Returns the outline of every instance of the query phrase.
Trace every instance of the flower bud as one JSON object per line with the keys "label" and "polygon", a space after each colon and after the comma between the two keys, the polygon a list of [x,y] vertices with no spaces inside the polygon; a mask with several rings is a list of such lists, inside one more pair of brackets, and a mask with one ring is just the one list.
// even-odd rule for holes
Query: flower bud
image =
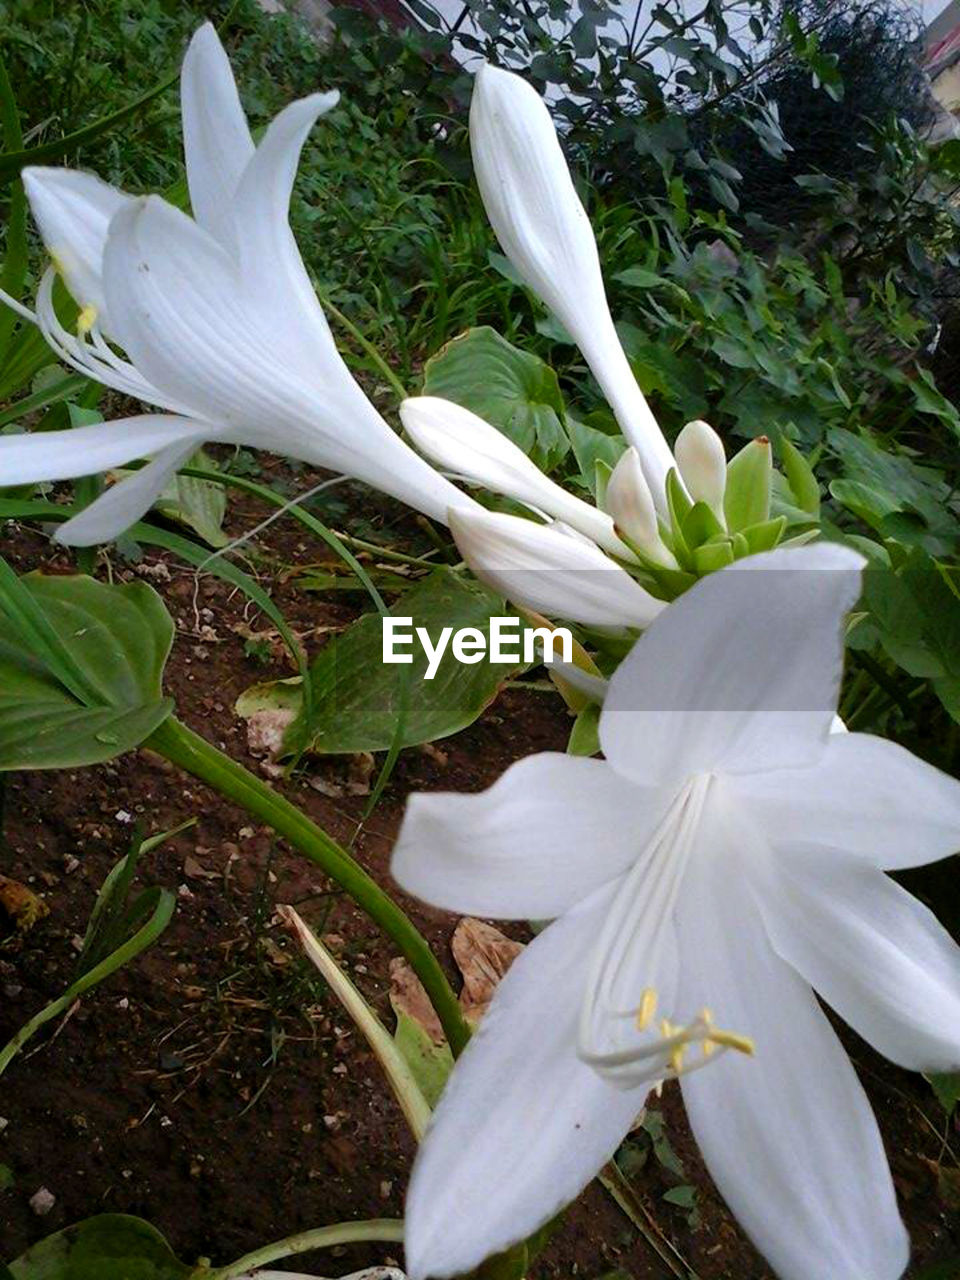
{"label": "flower bud", "polygon": [[660,538],[656,509],[636,449],[630,446],[621,457],[609,478],[606,489],[605,504],[618,532],[631,542],[651,560],[668,567],[676,567],[676,562]]}
{"label": "flower bud", "polygon": [[701,420],[692,420],[683,428],[675,442],[674,451],[680,475],[692,500],[706,503],[718,518],[722,519],[726,479],[726,458],[722,440],[709,424]]}

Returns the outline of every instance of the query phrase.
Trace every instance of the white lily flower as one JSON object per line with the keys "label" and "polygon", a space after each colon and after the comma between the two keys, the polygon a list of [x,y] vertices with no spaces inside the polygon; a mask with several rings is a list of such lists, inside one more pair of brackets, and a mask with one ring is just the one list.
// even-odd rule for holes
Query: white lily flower
{"label": "white lily flower", "polygon": [[488,512],[478,507],[474,510],[450,509],[448,523],[459,550],[476,577],[507,598],[540,613],[603,628],[646,627],[665,604],[648,594],[627,572],[576,531],[566,532],[560,524],[544,525],[513,515]]}
{"label": "white lily flower", "polygon": [[654,562],[673,569],[677,568],[677,561],[661,539],[655,506],[635,448],[631,446],[622,455],[607,482],[605,503],[617,529]]}
{"label": "white lily flower", "polygon": [[530,1234],[578,1194],[626,1136],[653,1080],[678,1076],[690,1123],[719,1190],[781,1280],[897,1280],[910,1252],[877,1126],[857,1077],[812,989],[880,1052],[906,1068],[944,1073],[960,1066],[960,951],[930,912],[883,872],[943,858],[960,848],[960,784],[888,741],[857,733],[831,733],[842,671],[842,622],[858,595],[861,558],[845,548],[822,544],[751,557],[702,580],[654,621],[611,680],[598,729],[605,761],[542,753],[517,763],[485,794],[412,796],[393,860],[392,873],[404,888],[438,906],[484,917],[556,919],[515,961],[441,1099],[413,1171],[406,1211],[407,1271],[412,1280],[457,1275]]}
{"label": "white lily flower", "polygon": [[441,521],[450,506],[472,503],[402,442],[368,400],[340,357],[290,230],[286,213],[301,149],[315,120],[337,103],[337,93],[317,94],[289,105],[271,124],[255,149],[225,52],[209,23],[196,32],[185,57],[181,81],[187,173],[195,221],[156,196],[136,200],[82,172],[28,167],[23,176],[34,215],[57,266],[82,309],[76,336],[63,329],[53,306],[54,268],[47,271],[38,294],[37,322],[62,361],[101,383],[167,411],[101,426],[0,439],[0,484],[12,486],[29,478],[66,479],[94,471],[92,455],[108,451],[114,466],[155,454],[152,465],[116,485],[58,533],[62,542],[80,544],[114,537],[149,508],[176,469],[205,440],[261,447],[361,479]]}
{"label": "white lily flower", "polygon": [[566,523],[612,554],[628,560],[636,559],[615,533],[611,516],[565,490],[545,475],[523,451],[501,431],[466,408],[440,397],[422,396],[409,398],[400,405],[400,416],[407,433],[420,450],[439,466],[452,473],[483,485],[492,492],[513,498]]}
{"label": "white lily flower", "polygon": [[693,420],[685,425],[675,441],[674,450],[680,475],[693,501],[701,501],[707,504],[724,524],[724,497],[726,485],[726,457],[722,441],[710,425],[702,420]]}
{"label": "white lily flower", "polygon": [[525,282],[561,321],[582,352],[614,412],[626,438],[638,451],[649,486],[659,509],[664,510],[664,481],[675,460],[635,379],[612,320],[605,292],[597,248],[591,225],[573,183],[549,111],[533,87],[518,76],[485,63],[476,76],[470,113],[470,137],[475,173],[488,218],[503,250]]}

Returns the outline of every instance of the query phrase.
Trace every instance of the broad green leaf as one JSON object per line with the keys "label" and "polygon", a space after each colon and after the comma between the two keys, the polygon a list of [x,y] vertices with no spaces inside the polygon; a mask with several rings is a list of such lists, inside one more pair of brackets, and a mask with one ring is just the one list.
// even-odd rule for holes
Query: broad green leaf
{"label": "broad green leaf", "polygon": [[110,1214],[89,1218],[40,1241],[9,1266],[13,1280],[188,1280],[196,1269],[179,1262],[160,1232],[142,1219],[126,1215]]}
{"label": "broad green leaf", "polygon": [[934,1074],[926,1076],[940,1104],[949,1117],[951,1116],[960,1100],[960,1072],[951,1074]]}
{"label": "broad green leaf", "polygon": [[544,361],[515,347],[488,326],[471,329],[451,341],[425,364],[423,394],[447,398],[467,408],[500,429],[543,469],[550,472],[563,458],[569,447],[563,424],[564,405],[556,373]]}
{"label": "broad green leaf", "polygon": [[430,1108],[434,1108],[439,1100],[454,1065],[452,1053],[447,1043],[437,1044],[422,1025],[403,1009],[394,1004],[397,1023],[394,1039],[397,1049],[404,1059],[411,1073]]}
{"label": "broad green leaf", "polygon": [[608,477],[624,452],[625,444],[621,434],[610,435],[567,414],[565,420],[568,434],[581,476],[597,502],[601,501],[606,488],[600,484],[604,474]]}
{"label": "broad green leaf", "polygon": [[[503,682],[523,667],[490,663],[485,659],[471,666],[456,660],[448,646],[433,679],[425,680],[427,660],[418,639],[405,651],[413,655],[413,664],[384,664],[382,618],[378,615],[366,615],[328,643],[311,667],[314,706],[304,731],[313,751],[324,753],[351,753],[389,749],[393,741],[401,700],[401,674],[405,671],[410,682],[410,699],[402,745],[410,746],[446,737],[472,723],[496,696]],[[413,618],[412,627],[425,627],[435,646],[443,628],[475,627],[488,638],[491,617],[504,615],[504,601],[485,588],[446,569],[438,569],[394,604],[393,616]]]}
{"label": "broad green leaf", "polygon": [[[223,548],[230,541],[221,529],[227,506],[226,491],[222,485],[187,474],[176,474],[154,504],[154,509],[167,518],[190,528],[199,535],[209,547]],[[201,449],[186,463],[188,467],[216,471],[216,463]]]}
{"label": "broad green leaf", "polygon": [[162,694],[162,672],[173,638],[173,624],[158,595],[144,583],[107,585],[82,576],[48,577],[35,573],[20,579],[26,601],[36,610],[54,645],[60,645],[83,680],[66,683],[59,677],[51,649],[39,649],[9,623],[0,643],[0,771],[18,768],[66,768],[106,761],[140,744],[170,713],[173,703]]}

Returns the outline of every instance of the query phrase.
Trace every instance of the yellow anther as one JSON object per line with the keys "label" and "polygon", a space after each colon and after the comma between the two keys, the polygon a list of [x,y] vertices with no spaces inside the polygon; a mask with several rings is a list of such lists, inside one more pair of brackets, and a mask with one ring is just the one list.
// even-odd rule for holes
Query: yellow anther
{"label": "yellow anther", "polygon": [[76,326],[78,335],[82,336],[88,333],[97,321],[98,312],[96,307],[92,304],[83,307],[79,314]]}
{"label": "yellow anther", "polygon": [[648,987],[643,991],[636,1015],[636,1026],[639,1031],[645,1030],[651,1023],[656,1013],[658,1001],[657,990]]}
{"label": "yellow anther", "polygon": [[671,1069],[677,1077],[683,1073],[684,1065],[684,1057],[686,1046],[685,1044],[679,1044],[671,1051],[670,1058],[670,1063]]}
{"label": "yellow anther", "polygon": [[701,1049],[704,1058],[709,1058],[714,1052],[717,1045],[709,1038],[702,1041]]}
{"label": "yellow anther", "polygon": [[755,1051],[755,1044],[752,1038],[735,1033],[713,1028],[708,1039],[714,1043],[752,1057]]}

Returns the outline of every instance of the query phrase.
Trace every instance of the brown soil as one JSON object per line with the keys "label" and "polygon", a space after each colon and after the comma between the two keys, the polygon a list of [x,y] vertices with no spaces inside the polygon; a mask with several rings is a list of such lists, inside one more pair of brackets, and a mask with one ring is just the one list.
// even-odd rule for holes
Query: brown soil
{"label": "brown soil", "polygon": [[[8,779],[0,870],[40,892],[50,913],[33,928],[0,944],[0,1043],[67,985],[96,889],[130,842],[131,818],[158,832],[194,816],[197,826],[142,859],[140,881],[174,888],[179,898],[175,921],[155,947],[83,1000],[64,1024],[41,1033],[0,1082],[0,1163],[12,1171],[13,1186],[0,1192],[0,1257],[10,1259],[44,1235],[92,1213],[138,1213],[158,1226],[187,1262],[207,1256],[219,1265],[291,1232],[345,1219],[400,1216],[414,1146],[365,1042],[272,918],[275,903],[293,903],[328,939],[359,986],[387,1023],[391,944],[312,867],[237,810],[157,757],[141,751],[108,765],[69,773],[19,774]],[[301,779],[277,784],[383,882],[405,795],[413,789],[477,789],[489,784],[512,761],[539,749],[563,749],[569,724],[557,698],[511,688],[473,726],[434,750],[404,752],[378,809],[362,823],[363,798],[330,799]],[[169,558],[149,553],[135,569],[114,560],[114,576],[161,573],[152,578],[179,626],[166,680],[182,720],[255,770],[233,700],[253,682],[289,672],[282,659],[265,666],[245,656],[240,624],[266,628],[239,594]],[[960,1144],[922,1078],[898,1070],[845,1034],[881,1124],[914,1246],[915,1268],[960,1255],[955,1152]],[[725,1210],[696,1154],[676,1091],[668,1087],[660,1104],[669,1139],[684,1168],[680,1177],[637,1147],[631,1178],[664,1250],[673,1250],[701,1280],[760,1280],[770,1274]],[[662,1280],[672,1272],[602,1188],[595,1183],[572,1210],[529,1276],[597,1279],[619,1269],[634,1280]],[[328,627],[342,625],[364,607],[362,599],[340,592],[335,598],[298,591],[281,567],[328,559],[297,527],[280,520],[259,539],[279,568],[260,577],[314,652]],[[36,532],[9,524],[3,532],[2,551],[20,570],[70,571],[71,561]],[[338,1274],[390,1258],[389,1247],[297,1258],[294,1269]],[[456,919],[400,897],[454,976],[449,941]],[[250,501],[232,499],[228,528],[240,533],[263,515]],[[662,1196],[684,1182],[696,1186],[697,1222]],[[364,518],[382,530],[395,515],[365,498]],[[56,1196],[52,1210],[41,1219],[28,1203],[41,1186]],[[338,769],[330,762],[309,767],[326,776]]]}

